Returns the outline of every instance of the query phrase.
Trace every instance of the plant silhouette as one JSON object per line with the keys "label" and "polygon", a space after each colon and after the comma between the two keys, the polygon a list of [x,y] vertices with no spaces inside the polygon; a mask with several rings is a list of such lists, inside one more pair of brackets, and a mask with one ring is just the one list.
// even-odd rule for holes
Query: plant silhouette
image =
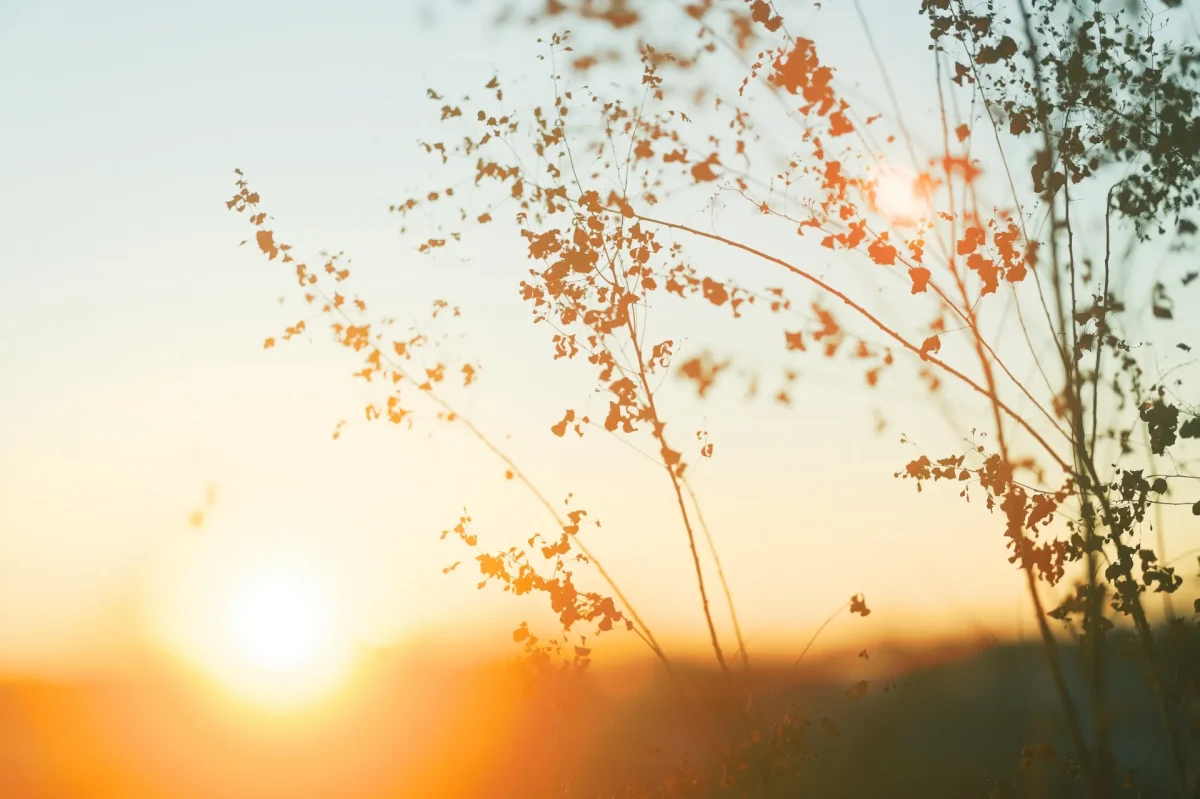
{"label": "plant silhouette", "polygon": [[[312,269],[280,241],[242,172],[227,206],[249,218],[261,254],[288,265],[313,313],[263,343],[272,348],[321,322],[362,361],[358,373],[380,396],[363,411],[366,420],[413,426],[415,405],[426,402],[443,422],[461,425],[546,509],[557,532],[507,549],[487,550],[467,511],[443,536],[471,550],[482,588],[544,596],[558,628],[546,636],[524,621],[512,633],[535,674],[586,669],[593,654],[587,638],[615,631],[632,632],[656,656],[710,747],[704,759],[633,795],[791,796],[803,788],[809,723],[794,711],[770,721],[749,693],[750,653],[689,469],[721,452],[705,430],[685,430],[656,399],[666,378],[689,382],[702,401],[736,373],[733,357],[711,349],[680,356],[688,330],[662,332],[655,309],[682,304],[738,320],[757,316],[776,330],[760,346],[805,359],[829,359],[859,373],[863,392],[914,379],[933,398],[948,396],[975,420],[959,450],[898,457],[894,478],[983,506],[1027,589],[1046,662],[1070,736],[1070,752],[1033,742],[1011,753],[1023,769],[1054,765],[1092,798],[1125,795],[1136,787],[1112,751],[1108,638],[1129,629],[1172,776],[1168,796],[1200,797],[1195,740],[1186,718],[1196,687],[1178,674],[1198,667],[1182,655],[1195,637],[1200,601],[1172,601],[1184,580],[1163,547],[1164,507],[1179,506],[1200,517],[1196,462],[1200,409],[1189,374],[1196,271],[1176,268],[1194,254],[1200,174],[1200,57],[1173,18],[1133,3],[924,0],[916,10],[928,26],[929,96],[936,105],[940,141],[930,145],[911,132],[867,17],[857,4],[858,35],[877,60],[890,107],[864,114],[813,41],[793,34],[778,3],[736,0],[665,3],[676,22],[668,31],[649,23],[650,3],[550,0],[530,18],[560,31],[537,40],[548,81],[542,105],[513,109],[500,75],[480,80],[483,99],[451,99],[432,87],[426,93],[447,134],[422,146],[446,178],[391,206],[425,254],[454,246],[482,225],[507,225],[529,268],[512,283],[546,337],[550,362],[587,364],[603,413],[566,408],[545,426],[559,440],[601,434],[623,438],[657,462],[663,498],[676,512],[680,555],[688,559],[711,653],[724,685],[721,709],[697,700],[668,653],[580,533],[593,519],[584,508],[552,502],[493,439],[458,412],[447,388],[473,384],[478,365],[440,360],[430,333],[399,334],[348,290],[351,271],[339,255]],[[888,297],[780,253],[788,237],[814,241],[844,270],[866,270]],[[744,257],[777,276],[767,286],[705,271],[696,253]],[[745,226],[701,227],[679,212],[681,196],[745,213]],[[1086,698],[1072,693],[1060,627],[1082,650]],[[768,400],[788,405],[796,372],[788,369]],[[730,615],[735,641],[721,641],[715,616]],[[862,593],[841,608],[864,617],[871,612]],[[845,692],[854,701],[867,696],[871,681],[859,680]],[[818,728],[827,739],[840,737],[835,719],[823,717]],[[1150,593],[1164,597],[1161,621],[1147,605]],[[439,299],[429,320],[459,309]],[[997,320],[1010,320],[1015,329],[993,334]]]}

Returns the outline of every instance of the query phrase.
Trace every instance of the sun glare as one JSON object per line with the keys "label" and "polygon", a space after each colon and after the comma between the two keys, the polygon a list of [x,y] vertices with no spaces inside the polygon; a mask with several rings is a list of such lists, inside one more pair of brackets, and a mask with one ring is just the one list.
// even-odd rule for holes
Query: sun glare
{"label": "sun glare", "polygon": [[269,563],[246,570],[234,584],[227,596],[225,619],[226,637],[232,650],[223,670],[223,681],[243,697],[264,705],[291,705],[313,701],[335,690],[344,679],[348,644],[338,633],[338,616],[335,598],[318,571],[287,563]]}
{"label": "sun glare", "polygon": [[312,662],[331,638],[332,626],[330,599],[316,580],[299,572],[277,569],[248,577],[231,598],[228,622],[240,649],[254,666],[278,672],[294,670]]}
{"label": "sun glare", "polygon": [[160,639],[172,652],[210,676],[226,696],[247,705],[274,713],[299,711],[327,703],[348,682],[353,666],[357,632],[353,587],[345,579],[334,554],[296,535],[303,523],[288,524],[292,536],[273,535],[274,524],[253,519],[227,531],[212,530],[208,536],[183,540],[165,550],[147,590],[147,605]]}
{"label": "sun glare", "polygon": [[897,225],[913,225],[928,214],[928,201],[920,194],[918,177],[907,170],[891,165],[882,165],[874,171],[874,209]]}

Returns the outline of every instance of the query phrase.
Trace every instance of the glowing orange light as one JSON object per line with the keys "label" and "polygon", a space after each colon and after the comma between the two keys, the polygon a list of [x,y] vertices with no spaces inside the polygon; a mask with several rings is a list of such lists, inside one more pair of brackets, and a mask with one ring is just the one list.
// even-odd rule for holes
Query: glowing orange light
{"label": "glowing orange light", "polygon": [[310,702],[332,692],[344,680],[348,656],[348,644],[338,630],[339,621],[335,598],[319,571],[284,562],[268,562],[245,572],[228,596],[225,609],[226,641],[233,646],[221,675],[222,681],[244,698],[263,705],[289,705]]}
{"label": "glowing orange light", "polygon": [[929,203],[921,189],[919,177],[910,172],[899,167],[884,164],[876,168],[873,175],[873,192],[872,205],[874,210],[886,217],[892,224],[899,226],[913,226],[929,215]]}
{"label": "glowing orange light", "polygon": [[224,691],[243,703],[274,712],[309,707],[330,700],[348,681],[354,662],[353,618],[345,589],[331,563],[313,553],[278,542],[252,547],[233,537],[223,540],[207,540],[195,548],[188,560],[165,565],[151,592],[154,617],[163,639],[173,650],[214,678]]}
{"label": "glowing orange light", "polygon": [[313,660],[328,643],[333,630],[330,600],[317,580],[300,572],[274,569],[249,577],[230,600],[229,623],[241,651],[254,666],[267,670],[286,671],[302,667]]}

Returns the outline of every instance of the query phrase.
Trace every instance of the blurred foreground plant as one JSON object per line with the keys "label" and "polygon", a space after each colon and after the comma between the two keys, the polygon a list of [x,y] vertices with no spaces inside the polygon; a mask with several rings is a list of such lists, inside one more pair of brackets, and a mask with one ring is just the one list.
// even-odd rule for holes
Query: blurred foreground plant
{"label": "blurred foreground plant", "polygon": [[[359,376],[381,390],[365,418],[411,425],[413,403],[430,402],[441,419],[466,426],[540,502],[561,532],[500,551],[482,549],[466,514],[447,532],[472,550],[483,580],[514,594],[544,593],[561,631],[545,641],[524,622],[512,634],[536,668],[584,669],[592,656],[586,637],[622,628],[639,636],[660,661],[710,745],[712,759],[675,777],[661,795],[794,795],[805,758],[804,722],[790,714],[774,726],[762,717],[738,676],[752,668],[734,602],[687,470],[715,452],[706,432],[674,428],[657,397],[668,374],[693,383],[700,398],[731,373],[712,351],[677,359],[684,330],[662,330],[652,310],[697,304],[735,319],[759,316],[777,331],[763,346],[844,362],[861,373],[865,391],[907,379],[979,416],[959,452],[921,454],[894,474],[917,485],[948,480],[962,499],[978,498],[994,514],[1025,584],[1074,749],[1068,758],[1027,746],[1023,762],[1055,760],[1096,798],[1118,795],[1124,768],[1112,755],[1105,640],[1119,624],[1132,630],[1179,797],[1192,797],[1197,778],[1186,713],[1195,689],[1166,652],[1200,613],[1200,599],[1179,617],[1170,598],[1184,582],[1163,550],[1164,507],[1200,516],[1194,461],[1200,409],[1183,378],[1198,328],[1181,298],[1198,273],[1180,268],[1196,237],[1195,207],[1200,187],[1200,59],[1165,19],[1141,8],[1081,0],[975,5],[956,0],[923,0],[919,10],[928,25],[939,143],[931,145],[910,130],[865,15],[855,2],[862,40],[874,52],[891,108],[861,117],[811,40],[792,35],[775,5],[761,0],[659,4],[653,13],[674,15],[671,27],[648,24],[649,2],[549,2],[533,19],[561,29],[539,40],[550,76],[545,104],[514,109],[499,76],[487,80],[482,101],[427,92],[448,132],[422,147],[450,177],[391,207],[406,217],[427,213],[420,252],[453,246],[474,228],[507,220],[531,266],[515,287],[546,334],[553,362],[586,362],[608,408],[595,416],[571,407],[546,425],[560,439],[601,429],[653,452],[693,570],[712,655],[724,681],[731,724],[720,723],[690,693],[654,634],[583,540],[584,508],[559,509],[497,444],[454,409],[448,384],[471,385],[477,368],[468,362],[413,366],[429,337],[390,333],[388,320],[369,320],[365,301],[340,294],[349,272],[336,256],[311,269],[274,238],[256,194],[241,178],[228,207],[249,216],[261,252],[293,265],[298,285],[338,341],[364,358]],[[1063,623],[1086,652],[1087,714],[1079,708],[1051,621]],[[778,274],[769,286],[715,274],[701,265],[708,253]],[[709,550],[737,646],[731,655],[714,621],[714,578],[702,565],[701,550]],[[685,222],[695,196],[733,220],[704,228]],[[587,567],[606,585],[604,593],[577,588],[575,574]],[[1163,621],[1152,624],[1146,592],[1165,596]],[[773,400],[789,404],[795,373],[787,369]],[[807,264],[833,253],[837,260],[828,278]],[[287,339],[307,329],[302,320],[281,335]],[[1048,610],[1041,592],[1060,589]],[[848,609],[870,612],[857,594]],[[432,315],[457,308],[438,300]]]}

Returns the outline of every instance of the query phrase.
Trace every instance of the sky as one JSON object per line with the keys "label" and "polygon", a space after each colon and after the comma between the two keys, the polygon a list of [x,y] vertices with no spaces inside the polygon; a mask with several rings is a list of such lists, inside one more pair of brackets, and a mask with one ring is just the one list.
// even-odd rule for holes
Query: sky
{"label": "sky", "polygon": [[[483,379],[464,412],[509,449],[552,498],[573,494],[604,526],[586,535],[652,625],[685,642],[703,635],[683,537],[660,471],[619,443],[600,438],[576,445],[554,439],[546,428],[589,389],[548,373],[546,339],[530,325],[514,286],[525,263],[516,237],[464,244],[457,259],[420,257],[386,208],[434,179],[416,142],[436,134],[436,110],[423,98],[429,86],[457,92],[482,85],[497,70],[520,99],[543,89],[544,71],[522,29],[496,30],[479,4],[394,2],[70,2],[14,0],[0,9],[0,287],[7,298],[0,331],[0,668],[52,672],[112,665],[149,646],[188,657],[215,645],[202,633],[241,570],[282,559],[315,564],[338,595],[346,634],[358,643],[387,645],[431,636],[502,652],[519,621],[546,619],[535,606],[475,588],[472,575],[440,571],[465,554],[439,537],[465,506],[497,542],[547,528],[536,506],[501,479],[503,468],[460,431],[420,427],[414,433],[351,422],[336,442],[330,436],[338,419],[359,419],[366,394],[349,376],[358,365],[319,339],[264,351],[261,342],[295,320],[287,272],[239,244],[246,222],[225,210],[237,167],[244,170],[276,221],[277,235],[304,251],[345,250],[360,272],[374,306],[404,319],[422,317],[438,296],[463,307],[449,344],[479,360]],[[916,492],[890,475],[913,455],[894,426],[877,436],[870,421],[875,408],[905,414],[932,449],[961,435],[910,394],[847,391],[857,378],[810,372],[791,409],[743,403],[732,394],[703,407],[677,392],[681,417],[707,426],[720,454],[693,477],[736,596],[750,645],[797,651],[817,624],[855,592],[864,591],[876,612],[855,635],[1010,634],[1029,624],[1020,575],[1007,563],[1000,531],[977,507]],[[894,78],[931,74],[919,18],[903,3],[865,1]],[[825,56],[860,97],[886,102],[873,62],[849,38],[833,36]],[[814,34],[854,23],[845,6],[804,16]],[[217,498],[199,531],[187,523],[211,484]],[[736,353],[762,351],[750,332],[725,341]],[[896,80],[902,100],[921,89]]]}

